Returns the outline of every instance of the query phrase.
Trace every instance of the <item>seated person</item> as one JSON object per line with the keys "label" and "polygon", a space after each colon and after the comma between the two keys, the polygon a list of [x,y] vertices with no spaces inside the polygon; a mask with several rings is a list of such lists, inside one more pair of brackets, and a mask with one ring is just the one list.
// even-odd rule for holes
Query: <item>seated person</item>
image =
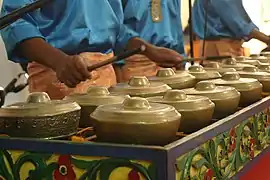
{"label": "seated person", "polygon": [[[160,1],[154,0],[122,0],[123,5],[124,17],[124,24],[131,29],[137,33],[138,33],[141,38],[152,44],[157,46],[169,48],[181,54],[185,54],[184,50],[183,39],[182,27],[181,20],[181,0],[164,0]],[[117,77],[119,81],[128,81],[131,77],[136,75],[143,76],[154,76],[157,72],[159,68],[157,64],[152,61],[156,61],[144,55],[135,55],[126,59],[124,62],[115,64],[115,69]]]}
{"label": "seated person", "polygon": [[[80,93],[85,91],[90,85],[109,86],[116,84],[116,77],[112,65],[108,65],[89,73],[87,69],[88,66],[97,62],[105,60],[113,56],[113,50],[117,51],[122,51],[126,49],[132,49],[145,44],[146,50],[142,54],[159,64],[171,67],[181,61],[181,56],[176,52],[166,48],[154,46],[140,39],[138,34],[129,29],[122,23],[121,14],[115,14],[117,8],[119,13],[123,13],[121,0],[60,0],[54,1],[39,10],[28,14],[3,30],[2,34],[8,54],[9,58],[15,62],[22,63],[29,62],[28,66],[29,80],[29,92],[47,92],[52,99],[61,99],[67,95],[74,92]],[[32,3],[32,0],[4,0],[2,13],[5,15],[27,4]]]}
{"label": "seated person", "polygon": [[[243,42],[253,38],[257,39],[267,44],[270,44],[270,38],[266,35],[259,31],[255,24],[252,21],[245,10],[243,5],[242,0],[196,0],[193,7],[192,11],[193,15],[193,30],[197,37],[202,40],[205,39],[205,47],[204,56],[244,56],[244,51],[242,47]],[[205,19],[207,19],[206,29],[205,33]],[[203,52],[199,53],[203,55]]]}

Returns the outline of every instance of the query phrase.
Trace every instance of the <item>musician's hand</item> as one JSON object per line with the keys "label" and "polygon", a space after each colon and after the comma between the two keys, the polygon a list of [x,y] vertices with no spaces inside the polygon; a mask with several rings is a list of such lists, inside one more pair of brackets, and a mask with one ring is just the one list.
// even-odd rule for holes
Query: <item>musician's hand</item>
{"label": "musician's hand", "polygon": [[146,49],[142,54],[146,56],[151,60],[157,63],[159,66],[164,67],[173,67],[178,66],[181,62],[182,58],[180,54],[175,51],[165,48],[152,45],[149,43],[137,37],[133,37],[135,38],[131,38],[128,42],[127,47],[128,50],[132,49],[137,48],[143,45],[147,48]]}
{"label": "musician's hand", "polygon": [[57,77],[60,81],[66,85],[71,88],[76,87],[77,84],[90,78],[90,73],[87,69],[88,64],[87,63],[83,58],[77,55],[73,56],[67,56],[64,58],[58,61],[57,65],[55,69]]}
{"label": "musician's hand", "polygon": [[157,63],[159,66],[164,67],[174,67],[179,66],[183,63],[181,63],[182,57],[180,54],[173,50],[161,47],[151,46],[151,48],[147,49],[146,54],[144,55],[148,56],[148,58]]}

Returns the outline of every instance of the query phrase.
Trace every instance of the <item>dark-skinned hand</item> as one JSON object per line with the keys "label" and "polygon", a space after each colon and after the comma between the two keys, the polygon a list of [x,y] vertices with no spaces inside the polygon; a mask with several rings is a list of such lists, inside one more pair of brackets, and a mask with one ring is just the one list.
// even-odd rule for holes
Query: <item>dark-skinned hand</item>
{"label": "dark-skinned hand", "polygon": [[81,57],[77,55],[73,55],[75,56],[66,56],[65,58],[61,59],[57,66],[55,70],[57,77],[59,80],[59,81],[63,83],[69,87],[72,88],[76,87],[76,85],[83,81],[87,80],[87,79],[91,78],[90,72],[87,69],[88,65],[89,65],[86,60],[85,60]]}
{"label": "dark-skinned hand", "polygon": [[167,48],[152,46],[151,48],[147,50],[146,56],[150,59],[156,63],[161,67],[167,68],[176,67],[178,68],[184,64],[182,62],[181,64],[182,57],[180,54],[173,50]]}

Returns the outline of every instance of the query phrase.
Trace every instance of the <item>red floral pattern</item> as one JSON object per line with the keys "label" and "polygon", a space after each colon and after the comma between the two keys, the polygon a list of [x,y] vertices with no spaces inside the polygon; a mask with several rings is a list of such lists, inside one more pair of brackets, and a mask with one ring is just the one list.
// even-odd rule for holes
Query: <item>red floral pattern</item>
{"label": "red floral pattern", "polygon": [[250,145],[249,143],[249,155],[251,159],[253,159],[255,155],[254,150],[255,143],[255,139],[251,138],[249,141]]}
{"label": "red floral pattern", "polygon": [[54,172],[53,177],[54,175],[54,180],[76,180],[76,175],[73,169],[71,161],[71,156],[69,155],[60,155],[58,161],[58,167]]}
{"label": "red floral pattern", "polygon": [[230,142],[229,151],[230,153],[234,151],[236,147],[236,137],[235,128],[233,128],[231,129],[229,135],[230,133]]}
{"label": "red floral pattern", "polygon": [[128,180],[140,180],[140,176],[138,172],[137,171],[133,169],[133,170],[130,171],[128,175]]}
{"label": "red floral pattern", "polygon": [[233,136],[236,137],[235,128],[233,128],[231,129],[229,134],[231,135],[229,136]]}
{"label": "red floral pattern", "polygon": [[266,129],[269,125],[270,127],[270,115],[267,115],[267,119],[268,120],[264,121],[264,126]]}
{"label": "red floral pattern", "polygon": [[214,175],[214,173],[212,169],[208,169],[204,175],[204,180],[212,180]]}

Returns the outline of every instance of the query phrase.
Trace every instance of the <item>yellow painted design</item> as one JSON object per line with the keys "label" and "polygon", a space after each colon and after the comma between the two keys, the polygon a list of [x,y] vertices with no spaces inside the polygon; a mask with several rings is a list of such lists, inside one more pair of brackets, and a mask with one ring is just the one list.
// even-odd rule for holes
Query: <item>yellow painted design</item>
{"label": "yellow painted design", "polygon": [[190,152],[183,155],[177,159],[177,163],[176,180],[184,180],[192,178],[195,179],[225,179],[229,178],[233,176],[238,172],[250,161],[260,154],[263,150],[269,146],[270,131],[269,130],[269,109],[267,109],[249,118],[235,127],[228,131],[215,137]]}
{"label": "yellow painted design", "polygon": [[[128,180],[128,176],[130,172],[132,169],[128,167],[119,167],[114,169],[110,175],[109,180]],[[24,180],[25,179],[29,178],[29,173],[31,170],[35,170],[35,165],[29,162],[25,162],[21,167],[19,171],[20,178]],[[72,156],[73,159],[77,160],[81,160],[85,162],[89,162],[101,160],[106,160],[110,158],[108,157],[90,157],[76,156]],[[21,156],[28,152],[20,151],[15,151],[11,150],[13,151],[8,151],[10,154],[14,164],[19,160]],[[76,179],[77,179],[83,176],[87,171],[87,169],[82,169],[79,167],[74,166],[76,165],[72,165],[73,171],[74,171],[76,175]],[[46,160],[46,164],[47,166],[50,164],[54,163],[58,163],[59,157],[60,156],[55,154],[50,156],[50,158]],[[151,162],[141,161],[130,161],[131,163],[135,163],[140,165],[146,169],[150,166]],[[137,173],[140,175],[140,180],[147,180],[141,173]],[[102,180],[100,179],[100,175],[98,172],[96,179],[97,180]],[[5,158],[5,163],[8,168],[9,164]],[[9,173],[12,174],[11,168],[9,168]],[[53,173],[49,176],[53,177]],[[0,179],[1,180],[5,180],[4,178]]]}

